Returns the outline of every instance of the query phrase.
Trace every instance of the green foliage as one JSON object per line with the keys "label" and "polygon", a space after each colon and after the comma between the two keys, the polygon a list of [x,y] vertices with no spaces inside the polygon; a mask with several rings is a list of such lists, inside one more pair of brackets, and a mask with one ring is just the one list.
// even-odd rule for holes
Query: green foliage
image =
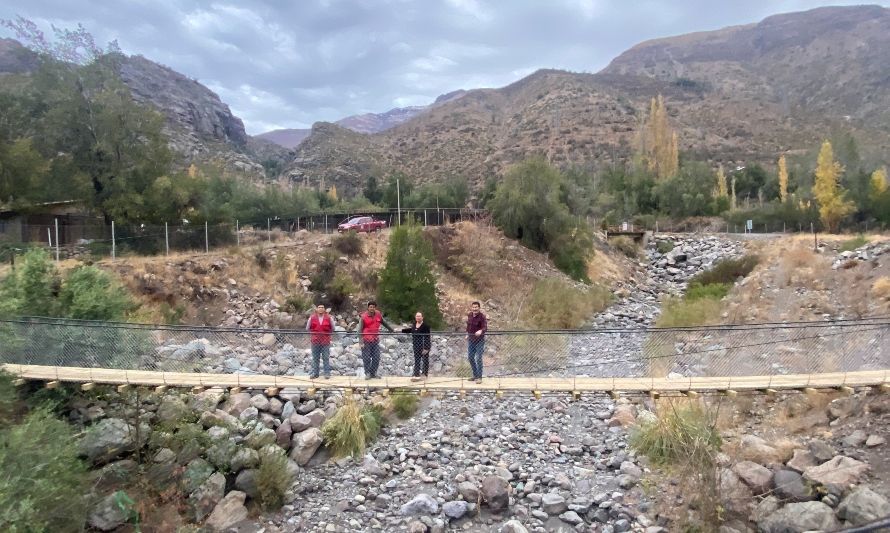
{"label": "green foliage", "polygon": [[634,240],[626,236],[617,236],[619,237],[609,238],[609,245],[619,251],[627,257],[633,259],[638,259],[640,252],[640,248],[634,241]]}
{"label": "green foliage", "polygon": [[725,283],[711,283],[706,285],[696,284],[690,284],[687,290],[685,297],[687,301],[693,301],[701,299],[714,299],[719,300],[727,295],[732,286],[731,284]]}
{"label": "green foliage", "polygon": [[701,402],[675,402],[663,405],[656,420],[644,422],[634,428],[631,432],[629,441],[632,448],[639,453],[645,455],[653,464],[682,467],[697,465],[704,461],[710,464],[723,443],[716,426],[716,415],[708,410]]}
{"label": "green foliage", "polygon": [[725,259],[717,262],[711,268],[692,277],[689,282],[689,286],[696,285],[721,284],[734,284],[739,278],[743,278],[752,272],[759,262],[759,258],[755,255],[748,254],[739,258]]}
{"label": "green foliage", "polygon": [[258,496],[258,502],[265,511],[273,511],[278,509],[283,505],[285,493],[292,481],[288,468],[287,458],[282,450],[278,448],[273,448],[260,453],[260,462],[256,477],[256,481]]}
{"label": "green foliage", "polygon": [[842,252],[847,251],[852,251],[856,249],[866,245],[870,241],[861,234],[854,238],[844,241],[838,250]]}
{"label": "green foliage", "polygon": [[689,162],[682,165],[679,171],[676,175],[658,181],[654,188],[654,192],[661,212],[671,216],[679,217],[711,215],[713,211],[712,195],[713,185],[713,171],[707,164],[695,162]]}
{"label": "green foliage", "polygon": [[25,253],[17,267],[0,284],[0,316],[35,316],[98,320],[119,320],[135,307],[133,302],[122,287],[107,273],[92,266],[80,266],[68,272],[63,280],[46,252],[35,249]]}
{"label": "green foliage", "polygon": [[284,306],[285,310],[291,313],[302,313],[307,311],[313,306],[313,302],[309,295],[302,292],[290,294],[285,300],[285,304]]}
{"label": "green foliage", "polygon": [[414,392],[405,390],[395,390],[391,396],[390,403],[394,413],[401,419],[407,419],[414,415],[418,408],[418,397]]}
{"label": "green foliage", "polygon": [[577,329],[593,314],[605,308],[611,300],[611,293],[606,289],[596,285],[580,289],[558,279],[550,278],[537,281],[532,289],[523,314],[526,325],[531,328],[548,329]]}
{"label": "green foliage", "polygon": [[325,289],[325,293],[326,299],[330,306],[335,310],[339,310],[343,309],[349,298],[357,289],[351,278],[344,273],[338,272]]}
{"label": "green foliage", "polygon": [[0,433],[0,496],[0,530],[12,532],[50,531],[81,531],[85,524],[87,508],[88,478],[86,466],[78,457],[77,442],[73,429],[66,423],[57,419],[47,409],[38,409],[28,415],[21,424],[5,428]]}
{"label": "green foliage", "polygon": [[453,177],[442,183],[424,184],[412,191],[410,195],[402,197],[402,207],[417,208],[464,208],[469,197],[469,184],[465,178]]}
{"label": "green foliage", "polygon": [[517,239],[530,248],[549,253],[557,266],[575,279],[587,281],[586,263],[592,252],[592,240],[587,229],[572,215],[566,202],[564,188],[566,181],[562,174],[542,159],[536,158],[510,168],[494,196],[487,204],[497,225],[509,237]]}
{"label": "green foliage", "polygon": [[354,256],[361,255],[362,251],[362,240],[358,233],[350,231],[336,236],[332,239],[332,246],[339,252],[348,256]]}
{"label": "green foliage", "polygon": [[402,173],[396,173],[388,177],[381,191],[380,206],[390,208],[397,208],[400,201],[402,207],[406,207],[406,199],[411,196],[413,189],[413,185],[410,179]]}
{"label": "green foliage", "polygon": [[670,297],[664,301],[656,323],[658,327],[684,327],[706,325],[715,323],[719,319],[721,308],[720,301],[712,298],[701,298],[693,300]]}
{"label": "green foliage", "polygon": [[379,187],[376,177],[369,175],[363,188],[363,194],[365,198],[373,204],[379,204],[382,199],[382,192]]}
{"label": "green foliage", "polygon": [[348,398],[332,417],[325,421],[321,429],[324,438],[334,457],[340,457],[351,456],[355,458],[362,457],[367,446],[378,435],[383,422],[382,411],[378,406],[367,406],[352,398]]}
{"label": "green foliage", "polygon": [[399,321],[410,321],[417,311],[423,312],[426,322],[433,328],[439,327],[443,322],[435,286],[436,280],[432,270],[433,258],[432,245],[424,238],[422,227],[412,224],[404,224],[392,231],[385,267],[381,273],[378,284],[378,301],[387,314]]}
{"label": "green foliage", "polygon": [[18,399],[18,394],[15,386],[13,382],[14,377],[5,371],[0,370],[0,430],[12,421],[17,409]]}
{"label": "green foliage", "polygon": [[656,248],[659,253],[664,254],[668,253],[674,249],[674,244],[672,241],[664,240],[660,240],[656,242]]}

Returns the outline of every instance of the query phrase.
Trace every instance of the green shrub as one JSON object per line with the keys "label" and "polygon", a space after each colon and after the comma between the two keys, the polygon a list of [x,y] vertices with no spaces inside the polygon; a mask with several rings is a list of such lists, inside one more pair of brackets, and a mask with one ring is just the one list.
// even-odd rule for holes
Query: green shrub
{"label": "green shrub", "polygon": [[848,251],[852,251],[857,249],[868,244],[869,240],[860,233],[858,236],[852,239],[847,240],[842,243],[839,249],[840,252]]}
{"label": "green shrub", "polygon": [[686,327],[712,324],[719,320],[721,308],[720,301],[710,298],[704,298],[688,301],[681,298],[669,297],[663,302],[661,313],[656,322],[657,327]]}
{"label": "green shrub", "polygon": [[134,308],[133,301],[122,287],[112,279],[109,274],[92,266],[80,266],[69,272],[61,288],[59,299],[63,314],[67,318],[90,320],[119,320],[129,311]]}
{"label": "green shrub", "polygon": [[53,416],[49,410],[37,409],[28,415],[21,424],[0,431],[0,500],[0,530],[12,532],[55,531],[82,531],[85,525],[86,512],[88,508],[87,495],[89,491],[87,469],[83,462],[79,459],[75,435],[71,426]]}
{"label": "green shrub", "polygon": [[687,301],[692,301],[707,298],[719,300],[725,297],[733,286],[731,284],[723,283],[714,283],[706,285],[693,284],[688,287],[685,297]]}
{"label": "green shrub", "polygon": [[610,246],[619,251],[626,256],[633,259],[638,258],[640,251],[639,246],[631,238],[624,236],[617,236],[619,237],[610,238],[609,241]]}
{"label": "green shrub", "polygon": [[260,462],[256,477],[256,481],[258,496],[258,502],[265,511],[273,511],[278,509],[283,505],[285,493],[292,481],[287,466],[287,456],[277,447],[274,452],[267,450],[260,454]]}
{"label": "green shrub", "polygon": [[382,413],[378,407],[365,406],[354,398],[348,398],[331,418],[326,421],[321,428],[323,436],[334,457],[341,457],[350,456],[357,458],[362,457],[367,446],[378,434],[382,425]]}
{"label": "green shrub", "polygon": [[655,465],[687,466],[690,461],[697,462],[713,457],[720,449],[722,441],[716,426],[716,416],[707,410],[701,402],[693,401],[664,402],[660,408],[656,421],[644,422],[632,429],[629,441],[632,448],[639,453],[645,455]]}
{"label": "green shrub", "polygon": [[396,228],[392,233],[385,266],[380,275],[378,283],[378,300],[384,311],[392,318],[398,321],[410,321],[418,310],[424,314],[424,320],[432,328],[436,328],[444,324],[436,291],[436,279],[432,270],[433,256],[431,243],[424,238],[422,227],[409,223]]}
{"label": "green shrub", "polygon": [[334,278],[336,271],[338,256],[329,249],[321,254],[315,268],[315,272],[310,279],[312,289],[319,292],[325,292],[328,285]]}
{"label": "green shrub", "polygon": [[395,390],[391,396],[390,403],[394,413],[401,419],[407,419],[414,415],[418,408],[418,399],[416,394],[412,391],[400,390]]}
{"label": "green shrub", "polygon": [[673,250],[675,246],[673,242],[668,240],[660,240],[656,242],[656,248],[658,252],[662,254],[666,254]]}
{"label": "green shrub", "polygon": [[291,313],[302,313],[307,311],[313,306],[313,302],[309,294],[302,292],[289,294],[285,300],[284,309]]}
{"label": "green shrub", "polygon": [[349,276],[343,273],[337,273],[325,289],[325,293],[327,301],[334,310],[338,310],[343,309],[349,298],[357,289]]}
{"label": "green shrub", "polygon": [[734,284],[739,278],[743,278],[752,272],[759,262],[759,258],[754,255],[746,255],[742,257],[734,259],[725,259],[716,263],[708,270],[698,274],[690,279],[689,285],[730,284]]}
{"label": "green shrub", "polygon": [[9,423],[11,423],[17,410],[18,398],[18,393],[14,384],[14,377],[5,371],[0,370],[0,428],[4,427]]}
{"label": "green shrub", "polygon": [[578,288],[557,278],[548,278],[536,281],[525,307],[524,320],[528,327],[542,329],[575,329],[581,326],[595,313],[605,308],[611,300],[611,293],[606,289],[598,285],[582,288]]}
{"label": "green shrub", "polygon": [[347,232],[333,237],[332,244],[333,248],[343,254],[350,256],[360,255],[362,252],[363,245],[361,237],[355,232]]}

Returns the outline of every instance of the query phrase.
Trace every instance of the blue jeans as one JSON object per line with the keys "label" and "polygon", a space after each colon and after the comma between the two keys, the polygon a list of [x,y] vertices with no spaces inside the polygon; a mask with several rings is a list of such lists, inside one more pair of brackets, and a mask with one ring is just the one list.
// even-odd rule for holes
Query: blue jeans
{"label": "blue jeans", "polygon": [[472,371],[474,379],[481,379],[483,372],[483,354],[485,347],[485,338],[475,339],[472,336],[468,342],[468,358]]}
{"label": "blue jeans", "polygon": [[310,377],[319,377],[319,358],[323,359],[323,368],[325,376],[330,376],[331,371],[329,355],[330,355],[330,345],[322,344],[314,344],[311,346],[312,362],[312,371]]}
{"label": "blue jeans", "polygon": [[370,377],[377,377],[378,368],[380,363],[380,350],[379,341],[364,341],[361,349],[364,369],[365,374]]}

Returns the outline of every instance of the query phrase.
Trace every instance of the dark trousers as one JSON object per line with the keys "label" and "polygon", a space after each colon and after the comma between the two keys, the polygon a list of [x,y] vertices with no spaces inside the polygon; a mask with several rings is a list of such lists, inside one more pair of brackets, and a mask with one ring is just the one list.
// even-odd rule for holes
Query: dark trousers
{"label": "dark trousers", "polygon": [[413,376],[416,377],[428,375],[429,367],[429,353],[423,353],[423,349],[414,348],[414,359]]}
{"label": "dark trousers", "polygon": [[472,371],[474,379],[482,378],[483,372],[483,355],[485,347],[485,342],[484,338],[480,339],[471,338],[468,343],[468,358]]}
{"label": "dark trousers", "polygon": [[376,377],[380,361],[380,352],[379,341],[372,341],[374,342],[365,341],[362,346],[362,357],[365,374],[372,377]]}

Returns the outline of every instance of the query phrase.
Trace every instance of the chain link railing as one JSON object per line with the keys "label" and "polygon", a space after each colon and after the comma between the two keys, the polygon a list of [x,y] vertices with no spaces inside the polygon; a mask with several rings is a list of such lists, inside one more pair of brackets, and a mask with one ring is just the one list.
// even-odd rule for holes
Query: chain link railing
{"label": "chain link railing", "polygon": [[[860,320],[664,329],[607,329],[576,331],[535,331],[489,332],[485,337],[484,376],[591,377],[638,377],[779,375],[890,369],[890,319]],[[145,325],[33,318],[0,321],[0,363],[185,372],[231,373],[299,376],[311,373],[311,340],[308,332],[289,330],[245,329]],[[433,332],[429,369],[430,376],[472,377],[464,333]],[[410,334],[382,332],[379,337],[380,376],[403,376],[413,374],[414,356]],[[330,348],[332,375],[363,376],[364,370],[357,333],[340,331],[334,333]]]}

